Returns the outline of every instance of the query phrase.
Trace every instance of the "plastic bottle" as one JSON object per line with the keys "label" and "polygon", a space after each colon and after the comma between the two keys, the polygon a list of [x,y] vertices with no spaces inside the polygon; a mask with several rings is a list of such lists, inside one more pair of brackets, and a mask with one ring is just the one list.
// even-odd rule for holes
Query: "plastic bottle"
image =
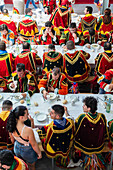
{"label": "plastic bottle", "polygon": [[29,93],[27,92],[26,98],[26,102],[27,106],[30,106],[31,105]]}
{"label": "plastic bottle", "polygon": [[16,42],[16,50],[17,56],[19,53],[19,49],[18,42]]}
{"label": "plastic bottle", "polygon": [[109,98],[108,102],[107,100],[106,111],[108,113],[110,113],[111,105],[111,98]]}

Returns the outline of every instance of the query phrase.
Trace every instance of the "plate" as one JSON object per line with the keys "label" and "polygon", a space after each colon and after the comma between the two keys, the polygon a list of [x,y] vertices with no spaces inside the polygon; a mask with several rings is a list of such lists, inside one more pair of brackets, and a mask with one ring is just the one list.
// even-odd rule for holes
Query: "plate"
{"label": "plate", "polygon": [[16,95],[14,96],[15,100],[19,100],[23,99],[23,97],[20,93],[20,95]]}
{"label": "plate", "polygon": [[95,49],[99,49],[100,45],[98,44],[91,44],[91,47]]}
{"label": "plate", "polygon": [[54,93],[49,93],[48,97],[50,100],[54,100],[56,98],[56,94]]}
{"label": "plate", "polygon": [[41,113],[37,114],[36,118],[37,116],[37,121],[42,121],[46,120],[47,116],[47,115],[43,113]]}

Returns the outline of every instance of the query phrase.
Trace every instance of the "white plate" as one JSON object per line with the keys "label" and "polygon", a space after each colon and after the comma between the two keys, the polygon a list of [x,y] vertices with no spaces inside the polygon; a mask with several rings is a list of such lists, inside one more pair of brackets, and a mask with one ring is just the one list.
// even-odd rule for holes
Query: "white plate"
{"label": "white plate", "polygon": [[15,100],[19,100],[23,99],[23,97],[20,93],[19,95],[15,95]]}
{"label": "white plate", "polygon": [[40,113],[36,115],[38,121],[42,121],[46,120],[47,116],[47,115],[43,113]]}
{"label": "white plate", "polygon": [[95,49],[99,49],[100,45],[95,43],[96,44],[91,44],[91,47]]}
{"label": "white plate", "polygon": [[49,93],[48,97],[50,100],[54,100],[56,98],[56,94],[54,93]]}

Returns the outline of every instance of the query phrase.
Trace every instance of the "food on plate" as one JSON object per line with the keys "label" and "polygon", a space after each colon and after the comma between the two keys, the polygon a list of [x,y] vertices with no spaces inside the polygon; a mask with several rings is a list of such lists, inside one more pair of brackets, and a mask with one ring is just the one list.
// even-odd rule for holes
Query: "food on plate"
{"label": "food on plate", "polygon": [[90,49],[91,48],[89,43],[88,45],[87,43],[86,47]]}
{"label": "food on plate", "polygon": [[35,104],[33,105],[38,106],[38,103],[36,102],[33,103]]}
{"label": "food on plate", "polygon": [[93,49],[90,51],[94,52],[96,50]]}
{"label": "food on plate", "polygon": [[23,104],[24,102],[24,100],[20,100],[20,103]]}
{"label": "food on plate", "polygon": [[98,44],[92,44],[92,47],[97,48],[98,46]]}
{"label": "food on plate", "polygon": [[35,114],[41,113],[39,111],[35,111]]}
{"label": "food on plate", "polygon": [[64,101],[61,103],[66,104],[69,102],[67,100],[62,100]]}

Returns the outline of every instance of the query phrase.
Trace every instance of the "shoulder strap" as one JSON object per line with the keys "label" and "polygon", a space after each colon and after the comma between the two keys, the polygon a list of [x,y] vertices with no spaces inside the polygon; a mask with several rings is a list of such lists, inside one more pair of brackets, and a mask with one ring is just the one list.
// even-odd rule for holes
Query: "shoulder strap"
{"label": "shoulder strap", "polygon": [[29,140],[23,138],[20,134],[17,128],[15,129],[20,138],[25,141],[28,142]]}

